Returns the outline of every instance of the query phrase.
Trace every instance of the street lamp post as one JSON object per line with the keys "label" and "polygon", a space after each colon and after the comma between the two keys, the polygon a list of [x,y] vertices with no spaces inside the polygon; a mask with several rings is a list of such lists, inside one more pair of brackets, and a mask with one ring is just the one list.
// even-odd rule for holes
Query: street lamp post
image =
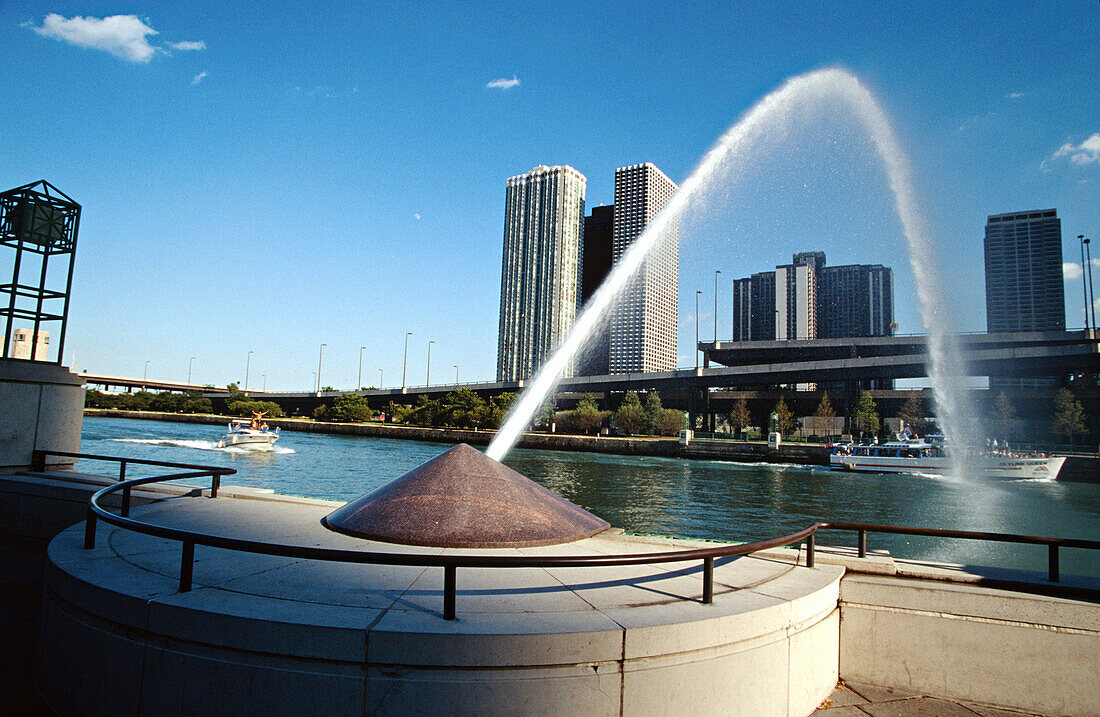
{"label": "street lamp post", "polygon": [[402,385],[401,383],[402,392],[404,392],[406,385],[407,350],[408,337],[412,335],[412,332],[407,332],[405,337],[404,346],[403,364],[402,377]]}
{"label": "street lamp post", "polygon": [[249,379],[250,359],[251,355],[255,352],[249,351],[247,355],[246,362],[246,373],[244,385],[244,391],[247,395]]}
{"label": "street lamp post", "polygon": [[362,364],[362,353],[365,348],[366,347],[362,346],[360,348],[359,360],[359,364],[358,375],[355,390],[358,391],[362,388],[361,376]]}
{"label": "street lamp post", "polygon": [[189,358],[188,375],[187,383],[190,384],[191,382],[192,362],[196,357],[193,356]]}
{"label": "street lamp post", "polygon": [[695,300],[696,308],[695,306],[696,322],[696,332],[694,350],[696,366],[697,370],[699,367],[699,353],[698,349],[699,339],[699,297],[703,292],[697,289]]}
{"label": "street lamp post", "polygon": [[266,393],[266,374],[262,374],[263,383],[262,386],[262,392]]}
{"label": "street lamp post", "polygon": [[430,363],[431,345],[435,343],[435,341],[428,341],[427,356],[426,381],[426,386],[430,386]]}
{"label": "street lamp post", "polygon": [[1087,257],[1088,279],[1088,291],[1089,305],[1088,309],[1091,315],[1091,321],[1092,327],[1095,331],[1096,326],[1095,307],[1095,300],[1093,292],[1093,285],[1091,260],[1090,239],[1085,237],[1084,242]]}
{"label": "street lamp post", "polygon": [[323,354],[323,348],[328,344],[322,343],[320,345],[319,356],[319,360],[317,374],[317,392],[320,393],[321,389],[321,370]]}
{"label": "street lamp post", "polygon": [[456,373],[455,384],[457,386],[459,382],[459,378],[458,365],[452,365],[455,369]]}
{"label": "street lamp post", "polygon": [[148,367],[150,360],[146,360],[144,364],[144,366],[143,381],[147,381],[147,377]]}
{"label": "street lamp post", "polygon": [[1085,239],[1083,235],[1079,235],[1078,238],[1081,245],[1083,297],[1084,319],[1086,331],[1090,330],[1089,311],[1088,286],[1087,279],[1084,272],[1087,268],[1085,250]]}
{"label": "street lamp post", "polygon": [[383,386],[383,369],[379,368],[379,375],[380,375],[378,388],[381,389]]}
{"label": "street lamp post", "polygon": [[714,307],[714,343],[717,344],[718,309],[718,278],[721,273],[721,270],[715,270],[715,284]]}

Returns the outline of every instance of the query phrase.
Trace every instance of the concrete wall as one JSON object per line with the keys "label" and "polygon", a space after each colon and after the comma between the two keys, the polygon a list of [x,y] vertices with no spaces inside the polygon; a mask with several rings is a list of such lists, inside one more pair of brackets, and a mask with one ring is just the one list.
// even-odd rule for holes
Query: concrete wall
{"label": "concrete wall", "polygon": [[[79,451],[84,399],[83,379],[59,365],[10,359],[0,359],[0,466],[0,472],[27,468],[31,466],[33,449],[48,449],[72,452]],[[72,459],[51,458],[49,465],[72,465]]]}
{"label": "concrete wall", "polygon": [[1051,715],[1100,715],[1100,607],[1096,604],[938,581],[848,574],[841,583],[840,678],[909,691],[1004,706]]}

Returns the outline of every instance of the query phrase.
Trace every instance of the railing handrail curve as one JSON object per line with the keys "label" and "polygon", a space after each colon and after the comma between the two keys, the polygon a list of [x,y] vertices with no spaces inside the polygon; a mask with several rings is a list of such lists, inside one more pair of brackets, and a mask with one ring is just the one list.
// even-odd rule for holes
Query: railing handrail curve
{"label": "railing handrail curve", "polygon": [[[210,497],[216,497],[220,476],[236,473],[233,469],[150,460],[35,449],[35,461],[51,455],[121,462],[124,469],[126,463],[194,469],[183,473],[120,480],[95,492],[89,501],[85,530],[85,548],[94,548],[96,520],[101,520],[121,528],[183,543],[183,555],[180,573],[180,592],[190,591],[195,545],[285,557],[351,563],[444,568],[444,619],[455,618],[456,568],[525,568],[622,566],[703,560],[703,604],[713,602],[713,571],[715,558],[740,556],[802,542],[806,543],[805,567],[814,567],[816,533],[820,530],[841,530],[858,532],[858,557],[866,557],[866,535],[870,532],[1043,545],[1049,549],[1049,581],[1058,582],[1058,548],[1100,549],[1100,541],[960,530],[908,527],[844,521],[820,521],[792,534],[750,543],[730,544],[706,548],[613,555],[525,555],[517,556],[364,551],[266,542],[198,532],[148,523],[128,517],[130,494],[134,487],[171,480],[210,476],[212,480]],[[112,513],[99,504],[100,499],[118,492],[124,493],[122,515]]]}

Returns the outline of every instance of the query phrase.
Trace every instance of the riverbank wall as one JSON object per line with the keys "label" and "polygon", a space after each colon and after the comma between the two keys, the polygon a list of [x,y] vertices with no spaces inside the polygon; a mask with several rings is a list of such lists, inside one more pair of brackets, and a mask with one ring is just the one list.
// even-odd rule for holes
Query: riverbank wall
{"label": "riverbank wall", "polygon": [[[732,441],[696,441],[682,447],[677,439],[570,435],[543,433],[524,433],[517,444],[519,448],[710,460],[786,463],[809,465],[829,465],[828,451],[823,444],[785,444],[774,450],[764,443]],[[383,423],[333,423],[291,418],[267,420],[270,427],[288,431],[337,435],[351,435],[455,444],[488,445],[496,434],[494,430],[470,430],[416,427]],[[92,416],[214,425],[225,425],[229,419],[223,416],[95,409],[85,409],[85,416]]]}
{"label": "riverbank wall", "polygon": [[[822,444],[786,443],[776,449],[760,442],[696,440],[684,447],[676,439],[570,435],[528,432],[522,435],[517,444],[520,448],[720,461],[779,463],[824,466],[829,464],[829,450]],[[490,431],[416,427],[384,423],[332,423],[295,418],[269,419],[269,425],[287,431],[340,435],[351,435],[455,444],[488,445],[497,432]],[[229,418],[215,415],[167,413],[105,409],[85,409],[85,415],[142,420],[152,420],[222,426],[227,423]],[[1100,483],[1100,459],[1096,456],[1070,455],[1058,476],[1059,481]]]}

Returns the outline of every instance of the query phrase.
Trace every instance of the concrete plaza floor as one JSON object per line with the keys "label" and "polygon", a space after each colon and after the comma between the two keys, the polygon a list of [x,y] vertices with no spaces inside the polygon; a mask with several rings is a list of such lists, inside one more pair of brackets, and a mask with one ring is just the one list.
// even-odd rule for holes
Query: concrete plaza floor
{"label": "concrete plaza floor", "polygon": [[854,683],[846,683],[842,681],[831,696],[813,713],[814,717],[1009,717],[1035,714],[1030,712],[1021,712],[905,692],[882,686]]}

